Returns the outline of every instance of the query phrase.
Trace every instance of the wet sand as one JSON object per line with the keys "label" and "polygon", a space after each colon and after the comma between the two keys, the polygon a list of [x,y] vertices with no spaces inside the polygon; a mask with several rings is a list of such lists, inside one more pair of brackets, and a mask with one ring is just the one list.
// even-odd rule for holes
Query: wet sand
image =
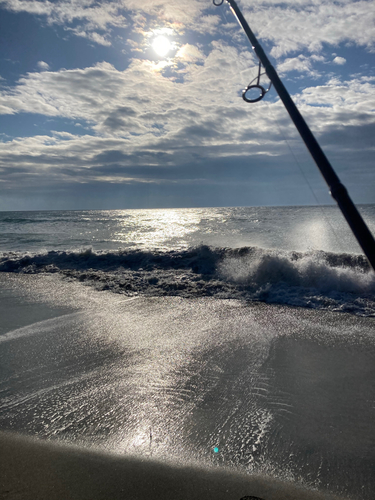
{"label": "wet sand", "polygon": [[202,469],[191,467],[175,466],[152,460],[117,456],[71,446],[58,445],[8,433],[0,433],[0,498],[10,500],[161,500],[190,500],[194,499],[215,500],[238,500],[247,496],[254,496],[267,500],[313,500],[334,499],[334,497],[307,490],[269,478],[243,475],[221,469]]}
{"label": "wet sand", "polygon": [[[7,431],[0,434],[0,498],[7,499],[170,499],[215,499],[238,500],[247,495],[265,499],[329,499],[328,491],[353,499],[374,499],[375,435],[375,364],[374,319],[265,304],[247,304],[232,300],[126,297],[106,292],[97,292],[76,282],[63,282],[56,276],[20,276],[2,274],[0,278],[2,288],[0,342],[0,429]],[[217,444],[221,450],[217,457],[211,452]],[[42,437],[42,442],[18,433]],[[150,443],[150,427],[154,435]]]}

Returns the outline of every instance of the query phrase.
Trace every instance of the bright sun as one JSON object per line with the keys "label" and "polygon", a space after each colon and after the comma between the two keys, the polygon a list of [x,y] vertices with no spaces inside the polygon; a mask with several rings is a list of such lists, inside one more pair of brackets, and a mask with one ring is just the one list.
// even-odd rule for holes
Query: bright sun
{"label": "bright sun", "polygon": [[161,57],[162,57],[166,56],[171,49],[172,48],[171,43],[165,36],[161,35],[156,37],[152,43],[152,46],[155,52]]}

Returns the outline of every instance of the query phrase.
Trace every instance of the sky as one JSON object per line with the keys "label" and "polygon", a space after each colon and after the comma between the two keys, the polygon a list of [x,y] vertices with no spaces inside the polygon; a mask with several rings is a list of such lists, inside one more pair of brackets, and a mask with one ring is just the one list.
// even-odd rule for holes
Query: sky
{"label": "sky", "polygon": [[[241,97],[242,91],[258,74],[258,62],[246,37],[227,4],[217,7],[209,0],[0,0],[0,210],[169,208],[178,207],[333,204],[326,185],[273,88],[257,103],[247,104]],[[375,70],[375,12],[373,0],[238,0],[239,7],[355,203],[375,203]],[[262,75],[262,83],[267,90],[269,81]]]}

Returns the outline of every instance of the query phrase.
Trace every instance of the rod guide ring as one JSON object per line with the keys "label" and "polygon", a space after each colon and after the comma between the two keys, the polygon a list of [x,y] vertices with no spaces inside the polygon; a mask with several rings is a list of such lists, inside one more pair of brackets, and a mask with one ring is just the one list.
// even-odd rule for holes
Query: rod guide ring
{"label": "rod guide ring", "polygon": [[[245,101],[249,103],[254,103],[260,101],[264,97],[267,92],[264,88],[264,87],[259,84],[252,84],[254,85],[250,85],[245,89],[244,89],[242,93],[242,97],[244,100]],[[254,89],[254,88],[258,88],[261,92],[260,96],[254,99],[249,99],[246,95],[249,90]]]}

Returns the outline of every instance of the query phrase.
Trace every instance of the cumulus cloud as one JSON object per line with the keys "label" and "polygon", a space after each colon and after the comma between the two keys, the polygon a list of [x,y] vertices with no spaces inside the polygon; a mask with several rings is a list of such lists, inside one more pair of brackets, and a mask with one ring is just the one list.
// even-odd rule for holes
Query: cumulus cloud
{"label": "cumulus cloud", "polygon": [[375,107],[375,82],[365,77],[342,81],[336,77],[328,81],[326,85],[311,87],[304,89],[298,97],[300,103],[316,106],[331,106],[336,109],[340,108],[345,109],[352,115],[351,122],[358,120],[360,122],[365,114],[369,117],[375,117],[374,111]]}
{"label": "cumulus cloud", "polygon": [[243,0],[244,14],[260,38],[272,41],[274,45],[271,54],[276,57],[284,56],[292,52],[306,49],[313,53],[321,52],[324,43],[336,46],[340,43],[348,41],[360,46],[364,46],[371,50],[374,50],[375,30],[375,13],[371,0],[361,0],[354,2],[343,0],[328,3],[324,0],[287,0],[281,8],[280,2],[273,0]]}
{"label": "cumulus cloud", "polygon": [[342,57],[341,57],[338,56],[334,58],[332,62],[335,64],[340,65],[344,65],[346,63],[346,59]]}
{"label": "cumulus cloud", "polygon": [[77,1],[59,0],[55,2],[51,2],[47,0],[1,0],[2,6],[14,12],[27,12],[31,14],[47,16],[49,22],[61,24],[70,23],[74,20],[84,20],[91,23],[94,28],[105,29],[109,24],[114,25],[119,25],[126,20],[121,16],[118,16],[120,3],[116,2],[107,2],[105,1],[98,3],[94,0]]}
{"label": "cumulus cloud", "polygon": [[42,70],[42,71],[46,71],[50,69],[49,64],[43,61],[39,61],[37,64],[38,68]]}
{"label": "cumulus cloud", "polygon": [[[337,45],[343,42],[350,42],[374,50],[375,30],[375,14],[371,0],[360,0],[353,2],[342,0],[328,3],[324,0],[287,0],[280,5],[279,0],[242,0],[241,6],[254,31],[263,39],[271,40],[274,45],[271,55],[278,57],[287,55],[294,51],[308,50],[313,53],[321,51],[324,44]],[[214,8],[211,3],[198,0],[141,0],[104,0],[98,3],[94,0],[57,0],[53,2],[46,0],[0,0],[0,6],[14,12],[26,12],[39,16],[44,16],[50,24],[60,24],[76,35],[85,37],[96,43],[107,45],[111,43],[111,30],[115,27],[131,27],[136,31],[142,31],[147,23],[148,16],[154,16],[165,24],[169,24],[177,30],[190,29],[200,33],[211,34],[218,34],[222,25],[220,14],[228,7],[224,4],[221,8]],[[80,23],[78,27],[72,24]]]}
{"label": "cumulus cloud", "polygon": [[[135,31],[142,30],[146,22],[146,16],[155,16],[165,23],[170,23],[177,29],[192,28],[197,31],[205,33],[213,33],[220,21],[218,15],[210,13],[204,13],[207,9],[211,11],[211,5],[197,0],[181,0],[177,3],[173,0],[128,0],[104,0],[100,2],[93,0],[57,0],[53,2],[46,0],[0,0],[0,6],[13,12],[26,12],[38,16],[46,17],[49,24],[59,24],[76,35],[88,38],[92,41],[104,45],[110,45],[110,35],[113,27],[123,28],[132,25]],[[78,27],[72,23],[80,23]]]}
{"label": "cumulus cloud", "polygon": [[298,57],[292,58],[286,58],[283,62],[279,64],[277,68],[281,75],[291,71],[295,71],[308,74],[311,76],[316,76],[318,75],[317,71],[313,70],[311,59],[316,60],[316,58],[310,58],[303,55],[299,55]]}
{"label": "cumulus cloud", "polygon": [[[135,41],[131,39],[127,39],[126,42],[127,45],[130,46],[130,51],[133,52],[138,52],[142,53],[143,51],[140,47],[138,42]],[[124,53],[126,52],[125,50]]]}
{"label": "cumulus cloud", "polygon": [[185,44],[177,51],[176,56],[176,58],[179,58],[187,62],[195,62],[203,60],[205,56],[204,55],[195,45],[189,44]]}
{"label": "cumulus cloud", "polygon": [[[72,120],[78,129],[80,120],[85,124],[84,134],[78,135],[65,132],[3,140],[0,144],[0,165],[3,183],[12,188],[27,178],[28,184],[40,184],[40,172],[47,172],[43,182],[54,184],[59,180],[73,183],[94,182],[158,183],[175,181],[198,182],[198,178],[215,183],[218,176],[216,168],[222,168],[224,178],[232,168],[244,179],[260,165],[269,167],[273,158],[286,169],[293,160],[284,139],[286,137],[295,150],[302,147],[293,126],[279,101],[273,101],[273,91],[261,102],[254,106],[244,104],[239,91],[257,75],[257,60],[242,39],[237,48],[226,43],[218,37],[204,50],[188,36],[178,50],[174,61],[152,61],[134,58],[124,70],[120,71],[106,61],[83,68],[52,70],[41,60],[37,67],[45,71],[25,74],[13,87],[0,89],[0,114],[32,113],[51,118]],[[255,0],[246,15],[261,36],[273,40],[277,45],[273,53],[280,57],[294,50],[307,49],[306,53],[280,60],[278,70],[283,73],[294,71],[315,77],[314,63],[326,62],[325,56],[318,53],[323,43],[334,44],[348,40],[364,45],[370,45],[368,34],[355,34],[350,25],[357,19],[365,32],[369,22],[362,14],[364,1],[355,2],[359,12],[350,14],[348,2],[340,1],[331,6],[333,14],[325,18],[327,6],[320,0],[287,0],[283,9],[272,1]],[[60,23],[74,34],[104,45],[110,44],[110,29],[126,20],[136,19],[135,33],[130,33],[127,44],[133,51],[141,51],[142,42],[133,41],[150,32],[148,16],[155,14],[164,20],[175,33],[181,33],[188,27],[214,34],[218,28],[218,16],[209,14],[203,1],[124,0],[121,4],[102,2],[97,13],[98,4],[87,0],[74,10],[71,2],[22,2],[18,0],[6,0],[7,8],[32,11],[39,15],[45,15],[50,23]],[[373,146],[368,138],[375,122],[375,81],[358,77],[345,81],[333,78],[324,85],[306,88],[294,97],[315,132],[324,137],[328,148],[337,148],[335,138],[354,154],[356,146],[348,137],[356,137],[355,131],[366,125],[368,132],[362,143],[364,150]],[[73,20],[80,23],[79,27],[69,25]],[[240,29],[236,26],[236,35],[243,37]],[[343,30],[345,14],[348,25]],[[123,7],[133,10],[124,14]],[[243,0],[244,5],[250,6],[249,0]]]}
{"label": "cumulus cloud", "polygon": [[216,26],[220,23],[220,18],[217,12],[212,8],[212,4],[199,0],[181,0],[177,2],[174,0],[142,0],[142,3],[138,0],[123,0],[122,3],[125,8],[138,14],[143,13],[149,16],[154,16],[166,22],[172,23],[176,28],[179,26],[183,29],[189,28],[199,32],[212,34],[215,30]]}
{"label": "cumulus cloud", "polygon": [[[94,0],[76,0],[72,1],[68,0],[56,0],[54,3],[47,0],[0,0],[0,6],[13,12],[26,12],[38,16],[42,16],[46,18],[49,24],[56,24],[61,25],[66,29],[78,36],[87,38],[96,43],[103,45],[110,45],[108,35],[112,27],[123,27],[127,26],[126,18],[123,15],[121,2],[104,1],[99,3]],[[71,26],[78,22],[81,26]]]}
{"label": "cumulus cloud", "polygon": [[318,62],[325,62],[326,60],[326,58],[324,56],[315,54],[313,54],[310,56],[310,60]]}
{"label": "cumulus cloud", "polygon": [[[167,134],[178,129],[182,121],[196,113],[200,117],[204,117],[206,111],[209,116],[215,110],[214,95],[220,93],[219,103],[222,99],[229,105],[242,106],[242,100],[236,98],[236,91],[241,88],[251,72],[248,68],[254,65],[251,53],[239,53],[235,48],[215,43],[211,52],[206,58],[203,65],[188,64],[182,81],[178,82],[164,76],[157,64],[147,60],[134,59],[126,70],[118,71],[111,64],[103,62],[89,68],[37,73],[31,73],[21,79],[14,88],[0,91],[0,114],[13,114],[23,112],[36,113],[46,116],[86,120],[97,134],[113,135],[131,138],[133,142],[138,141],[146,134],[152,137],[162,133]],[[187,52],[190,57],[203,59],[201,53],[190,45]]]}
{"label": "cumulus cloud", "polygon": [[[56,132],[51,136],[18,138],[0,143],[0,166],[10,185],[17,182],[29,172],[28,182],[38,182],[37,171],[48,170],[48,182],[54,182],[58,178],[78,182],[99,180],[128,182],[169,182],[180,177],[195,179],[202,175],[215,178],[213,166],[224,159],[239,164],[243,170],[250,159],[261,158],[263,166],[267,158],[286,157],[291,161],[285,139],[296,149],[301,147],[293,127],[280,102],[259,103],[255,106],[246,105],[235,91],[243,87],[243,81],[250,81],[256,69],[251,53],[239,51],[220,42],[213,42],[210,53],[199,64],[186,65],[183,82],[168,78],[148,60],[134,60],[125,71],[119,71],[108,63],[101,63],[88,68],[27,74],[14,88],[2,90],[0,98],[1,111],[6,114],[26,112],[85,121],[94,135],[75,135],[65,132]],[[325,85],[307,88],[294,97],[315,132],[332,138],[339,129],[343,142],[347,133],[353,136],[353,128],[375,123],[375,82],[369,78],[359,78],[346,81],[332,79]],[[373,143],[368,140],[367,149]]]}
{"label": "cumulus cloud", "polygon": [[[187,66],[183,82],[162,75],[149,60],[134,60],[126,70],[120,72],[106,62],[88,68],[29,74],[21,79],[13,89],[3,90],[0,97],[3,113],[38,113],[45,116],[84,120],[95,135],[75,135],[57,132],[50,136],[19,138],[0,144],[0,167],[9,172],[9,165],[13,165],[9,179],[16,179],[13,167],[34,171],[38,168],[47,169],[50,183],[59,175],[65,178],[99,180],[106,173],[106,179],[133,179],[137,182],[159,182],[163,179],[179,178],[178,169],[183,166],[199,164],[201,169],[207,158],[212,158],[212,166],[221,158],[246,157],[250,154],[267,157],[278,154],[271,141],[259,141],[269,127],[269,121],[261,106],[250,111],[236,92],[243,87],[242,78],[251,79],[249,67],[253,62],[251,54],[238,52],[235,48],[216,43],[201,65],[192,64]],[[199,52],[187,46],[191,56],[202,58]],[[197,176],[199,172],[193,169],[190,175]]]}

